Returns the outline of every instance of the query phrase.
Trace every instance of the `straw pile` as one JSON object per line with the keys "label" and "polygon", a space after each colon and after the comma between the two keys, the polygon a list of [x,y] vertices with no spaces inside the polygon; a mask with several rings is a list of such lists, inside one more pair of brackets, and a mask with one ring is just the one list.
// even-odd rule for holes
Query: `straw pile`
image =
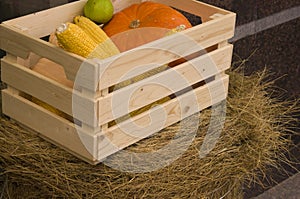
{"label": "straw pile", "polygon": [[[1,118],[0,135],[0,198],[154,198],[242,198],[242,187],[260,181],[268,166],[277,167],[280,161],[285,161],[284,156],[291,143],[289,135],[294,134],[295,121],[294,114],[299,110],[299,106],[295,101],[280,100],[280,96],[274,98],[276,88],[273,88],[273,82],[265,81],[269,72],[263,71],[246,77],[240,69],[228,72],[231,74],[229,95],[226,104],[226,118],[223,130],[211,151],[200,158],[199,152],[207,134],[209,125],[218,128],[219,122],[211,122],[214,112],[209,109],[188,118],[182,122],[174,125],[155,135],[127,148],[125,151],[135,154],[156,151],[174,140],[177,147],[175,151],[179,151],[190,139],[188,132],[193,129],[194,121],[200,121],[198,130],[189,148],[176,160],[170,161],[168,165],[152,172],[126,172],[121,170],[136,169],[133,163],[143,157],[138,155],[132,156],[120,153],[113,155],[106,160],[107,164],[100,164],[93,166],[83,162],[64,151],[39,138],[36,134],[24,129],[15,122],[4,117]],[[154,167],[160,162],[155,159],[161,155],[154,158],[143,159],[145,168],[150,165]],[[166,150],[164,160],[171,160],[170,154]],[[184,123],[184,129],[178,134],[174,134]],[[221,103],[215,109],[222,109],[225,103]]]}

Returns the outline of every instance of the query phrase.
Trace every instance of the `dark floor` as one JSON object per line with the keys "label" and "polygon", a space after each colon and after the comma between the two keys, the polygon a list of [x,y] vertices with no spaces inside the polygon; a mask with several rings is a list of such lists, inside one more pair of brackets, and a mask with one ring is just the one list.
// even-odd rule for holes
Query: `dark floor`
{"label": "dark floor", "polygon": [[[263,180],[264,188],[260,185],[252,185],[249,189],[249,187],[245,188],[244,193],[244,199],[248,199],[256,197],[269,199],[270,198],[282,198],[286,199],[295,198],[300,198],[298,195],[293,195],[293,193],[299,193],[300,184],[299,180],[300,176],[298,175],[300,170],[300,161],[299,157],[300,151],[300,143],[298,145],[290,149],[289,154],[286,155],[290,161],[289,163],[282,163],[280,169],[270,168],[268,173],[266,179]],[[291,186],[286,190],[286,183],[284,182],[288,182]],[[281,195],[283,195],[286,197],[279,197],[278,193],[280,191]],[[298,178],[292,178],[297,174]]]}
{"label": "dark floor", "polygon": [[[265,67],[273,73],[273,78],[282,77],[275,83],[279,88],[286,91],[284,98],[300,99],[300,36],[299,32],[300,28],[300,18],[294,17],[294,19],[290,20],[292,13],[288,12],[294,7],[296,14],[300,12],[300,1],[288,0],[226,0],[222,1],[212,0],[203,0],[203,1],[232,11],[237,13],[237,27],[243,25],[253,22],[253,32],[247,36],[233,40],[234,46],[234,54],[233,59],[234,63],[242,61],[246,61],[246,72],[250,73],[264,68]],[[255,184],[251,188],[245,187],[245,198],[251,198],[255,197],[259,198],[300,198],[300,194],[299,190],[300,184],[300,177],[299,173],[300,167],[300,136],[293,136],[293,140],[296,146],[290,149],[289,159],[292,161],[292,167],[282,163],[282,167],[285,168],[286,172],[278,172],[278,170],[270,169],[269,173],[265,181],[265,188]],[[49,5],[53,6],[72,1],[72,0],[26,0],[21,1],[17,0],[1,0],[0,5],[0,21],[5,20],[49,7]],[[288,20],[282,24],[271,27],[276,21],[272,21],[272,16],[281,11],[288,11],[279,19],[287,18]],[[261,31],[255,22],[271,16],[266,25],[271,28]],[[297,123],[299,127],[298,131],[300,134],[300,122]]]}
{"label": "dark floor", "polygon": [[298,174],[295,174],[291,177],[283,181],[283,182],[276,186],[272,188],[260,195],[252,199],[299,199],[300,197],[300,191],[299,187],[300,183],[300,173],[296,173]]}

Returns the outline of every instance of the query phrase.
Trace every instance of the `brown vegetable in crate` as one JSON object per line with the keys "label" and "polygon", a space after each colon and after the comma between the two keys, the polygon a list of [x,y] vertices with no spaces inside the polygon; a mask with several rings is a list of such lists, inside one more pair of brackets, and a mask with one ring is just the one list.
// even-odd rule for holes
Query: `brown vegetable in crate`
{"label": "brown vegetable in crate", "polygon": [[41,58],[35,65],[31,67],[32,70],[36,72],[61,84],[67,87],[72,88],[73,86],[73,81],[67,79],[64,69],[62,66],[50,60],[45,58]]}
{"label": "brown vegetable in crate", "polygon": [[155,40],[163,37],[168,30],[175,28],[180,25],[184,25],[186,28],[190,28],[191,25],[187,18],[179,12],[172,8],[164,4],[147,1],[139,4],[134,4],[115,14],[111,20],[102,28],[111,38],[121,51],[124,51],[135,47]]}
{"label": "brown vegetable in crate", "polygon": [[[41,58],[35,65],[31,67],[32,70],[63,85],[67,87],[72,88],[73,86],[73,82],[67,79],[66,75],[62,66],[50,60],[45,58]],[[62,117],[70,120],[70,116],[56,108],[32,96],[31,101],[53,113]]]}
{"label": "brown vegetable in crate", "polygon": [[56,46],[59,46],[59,44],[57,40],[57,38],[54,32],[50,34],[49,37],[49,41],[48,39],[49,43],[50,43]]}

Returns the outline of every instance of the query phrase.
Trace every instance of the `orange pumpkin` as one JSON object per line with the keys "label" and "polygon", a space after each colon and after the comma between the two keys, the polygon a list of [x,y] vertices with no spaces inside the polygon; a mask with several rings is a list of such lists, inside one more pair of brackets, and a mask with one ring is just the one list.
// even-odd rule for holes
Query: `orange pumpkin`
{"label": "orange pumpkin", "polygon": [[137,4],[134,4],[115,14],[111,20],[105,25],[103,29],[106,33],[115,43],[120,50],[121,51],[125,51],[138,46],[160,38],[164,36],[170,28],[171,29],[175,28],[181,25],[185,25],[186,28],[190,28],[192,26],[186,17],[182,14],[169,6],[160,3],[150,2],[152,1],[148,1]]}

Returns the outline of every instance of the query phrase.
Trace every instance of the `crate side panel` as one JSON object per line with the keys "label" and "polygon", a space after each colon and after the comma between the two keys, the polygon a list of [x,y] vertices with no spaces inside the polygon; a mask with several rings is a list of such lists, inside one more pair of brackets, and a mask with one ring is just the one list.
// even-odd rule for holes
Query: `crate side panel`
{"label": "crate side panel", "polygon": [[188,37],[194,41],[200,46],[203,48],[206,48],[217,44],[227,40],[233,37],[234,36],[236,15],[233,13],[230,14],[218,17],[215,18],[215,19],[193,27],[186,30],[182,32],[184,35]]}
{"label": "crate side panel", "polygon": [[1,27],[0,29],[0,49],[4,50],[9,53],[11,54],[19,57],[25,59],[29,57],[30,51],[27,49],[21,46],[15,42],[7,39],[7,38],[1,36]]}
{"label": "crate side panel", "polygon": [[151,77],[135,83],[121,89],[115,92],[110,93],[108,96],[104,97],[99,100],[99,123],[103,124],[122,116],[137,109],[152,103],[162,98],[179,91],[188,88],[192,85],[222,72],[229,68],[231,64],[233,45],[228,45],[224,47],[203,55],[163,72]]}
{"label": "crate side panel", "polygon": [[77,1],[48,9],[31,14],[20,17],[10,20],[3,22],[8,25],[22,30],[34,37],[39,38],[46,36],[55,31],[57,27],[64,23],[68,21],[73,21],[74,16],[83,14],[83,7],[85,3],[84,1]]}
{"label": "crate side panel", "polygon": [[[44,110],[27,100],[17,95],[11,94],[8,90],[3,90],[2,93],[3,113],[14,119],[37,132],[62,146],[63,146],[77,154],[78,154],[90,160],[94,160],[95,155],[96,155],[94,150],[95,138],[83,132],[79,131],[75,128],[73,124],[49,112]],[[85,144],[83,144],[83,137]],[[86,143],[89,143],[89,148],[87,144]]]}
{"label": "crate side panel", "polygon": [[[130,145],[159,131],[160,130],[204,109],[227,98],[229,76],[225,75],[222,79],[216,80],[176,98],[161,105],[164,109],[167,115],[161,116],[162,113],[160,109],[151,109],[148,111],[134,117],[130,120],[125,121],[117,125],[112,127],[102,134],[99,134],[98,141],[98,161]],[[154,117],[150,117],[151,114]]]}
{"label": "crate side panel", "polygon": [[[68,79],[79,82],[82,87],[86,87],[90,89],[96,91],[98,84],[98,80],[95,79],[98,77],[98,68],[96,64],[93,60],[84,59],[84,58],[68,52],[50,43],[37,38],[35,38],[29,35],[12,28],[4,24],[0,24],[0,37],[1,39],[0,48],[16,56],[26,59],[29,55],[29,52],[33,52],[35,54],[48,59],[56,63],[61,65],[64,69]],[[4,40],[8,42],[14,43],[15,48],[13,48],[9,45],[2,45]],[[80,70],[83,71],[78,74],[76,73]],[[18,48],[19,45],[22,48]],[[25,54],[27,57],[24,57]],[[84,71],[81,70],[84,69]]]}
{"label": "crate side panel", "polygon": [[181,33],[179,33],[166,37],[157,40],[120,54],[106,59],[99,63],[100,78],[100,89],[104,89],[118,83],[121,79],[125,80],[141,74],[167,63],[171,62],[175,60],[189,55],[198,51],[203,50],[211,46],[215,45],[232,37],[234,33],[234,16],[226,16],[226,17],[217,19],[200,25],[186,30]]}
{"label": "crate side panel", "polygon": [[45,77],[27,68],[17,64],[9,61],[4,58],[1,60],[2,72],[2,81],[15,88],[19,90],[35,97],[41,100],[67,114],[75,117],[75,118],[92,126],[97,126],[97,102],[92,99],[86,97],[82,95],[77,91],[60,84],[55,81]]}

